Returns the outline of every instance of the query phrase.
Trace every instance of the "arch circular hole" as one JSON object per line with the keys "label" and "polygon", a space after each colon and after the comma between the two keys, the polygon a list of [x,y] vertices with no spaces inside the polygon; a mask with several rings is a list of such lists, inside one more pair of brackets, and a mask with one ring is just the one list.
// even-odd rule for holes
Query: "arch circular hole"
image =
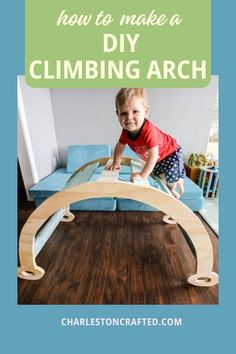
{"label": "arch circular hole", "polygon": [[197,282],[202,283],[207,283],[211,282],[211,278],[207,277],[198,277],[196,280]]}
{"label": "arch circular hole", "polygon": [[25,277],[31,276],[35,276],[35,273],[31,271],[22,271],[22,275],[27,276]]}

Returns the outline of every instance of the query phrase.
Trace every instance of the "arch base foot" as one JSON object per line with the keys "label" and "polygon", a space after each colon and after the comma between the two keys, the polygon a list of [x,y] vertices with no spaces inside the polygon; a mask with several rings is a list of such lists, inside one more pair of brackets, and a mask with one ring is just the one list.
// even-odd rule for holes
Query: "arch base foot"
{"label": "arch base foot", "polygon": [[169,224],[177,224],[176,221],[169,216],[167,215],[165,215],[162,220],[166,223]]}
{"label": "arch base foot", "polygon": [[68,211],[67,211],[63,217],[62,216],[61,222],[72,222],[70,221],[74,220],[75,217],[74,214]]}
{"label": "arch base foot", "polygon": [[208,272],[197,273],[190,276],[189,276],[187,280],[191,285],[203,287],[208,287],[212,286],[217,285],[219,281],[219,277],[217,273],[213,272],[207,273]]}
{"label": "arch base foot", "polygon": [[27,280],[36,280],[40,279],[44,276],[45,272],[44,269],[38,266],[34,267],[36,268],[31,268],[31,269],[23,267],[18,267],[18,269],[17,273],[19,278]]}

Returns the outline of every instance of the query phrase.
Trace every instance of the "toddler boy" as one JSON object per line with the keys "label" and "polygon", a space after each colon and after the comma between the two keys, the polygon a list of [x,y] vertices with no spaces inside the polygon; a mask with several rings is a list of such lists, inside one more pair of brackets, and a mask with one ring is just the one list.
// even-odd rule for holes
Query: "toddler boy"
{"label": "toddler boy", "polygon": [[[160,130],[147,119],[150,108],[148,104],[148,100],[146,90],[141,88],[123,88],[117,93],[115,102],[116,106],[116,112],[120,124],[123,129],[120,137],[115,147],[113,163],[107,168],[111,170],[120,170],[121,157],[126,144],[145,162],[144,167],[140,173],[133,173],[131,176],[131,181],[136,178],[146,179],[152,172],[156,175],[164,174],[166,181],[168,187],[173,196],[179,199],[184,192],[183,180],[185,175],[183,164],[181,148],[174,138]],[[175,190],[178,186],[178,192]]]}

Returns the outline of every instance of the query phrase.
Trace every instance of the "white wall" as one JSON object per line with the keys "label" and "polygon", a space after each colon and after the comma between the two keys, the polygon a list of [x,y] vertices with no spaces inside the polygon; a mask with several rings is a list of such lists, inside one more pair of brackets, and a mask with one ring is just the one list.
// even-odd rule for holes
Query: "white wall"
{"label": "white wall", "polygon": [[218,77],[213,75],[210,85],[204,88],[186,89],[149,89],[149,95],[151,108],[150,117],[154,123],[155,123],[162,129],[175,137],[182,146],[185,154],[192,152],[206,152],[208,143],[211,125],[214,115],[214,108],[216,100],[218,84]]}
{"label": "white wall", "polygon": [[[120,134],[120,129],[115,112],[114,99],[118,89],[53,89],[50,90],[55,122],[56,132],[60,158],[62,163],[66,164],[66,150],[68,145],[75,144],[108,144],[114,146]],[[175,137],[182,146],[185,154],[189,152],[204,152],[207,147],[217,90],[218,78],[214,75],[208,87],[196,89],[148,89],[151,111],[149,118],[152,122],[156,124],[162,129]]]}
{"label": "white wall", "polygon": [[85,89],[68,88],[64,89],[50,89],[55,122],[56,132],[60,158],[64,165],[66,161],[66,150],[68,145],[77,144],[106,144],[113,145],[119,136],[120,130],[115,113],[114,97],[117,91],[116,89]]}
{"label": "white wall", "polygon": [[[56,138],[55,127],[50,95],[49,89],[45,88],[31,88],[26,84],[24,76],[18,76],[18,110],[20,122],[18,132],[18,154],[20,166],[25,185],[29,186],[31,180],[33,184],[37,182],[54,171],[58,163],[58,148]],[[28,159],[29,164],[21,162],[24,155],[26,160]]]}

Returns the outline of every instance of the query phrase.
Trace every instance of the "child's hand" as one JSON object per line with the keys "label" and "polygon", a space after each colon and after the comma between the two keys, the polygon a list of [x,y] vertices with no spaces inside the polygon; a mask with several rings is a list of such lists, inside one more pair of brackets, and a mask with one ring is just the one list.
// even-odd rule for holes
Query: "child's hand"
{"label": "child's hand", "polygon": [[135,179],[140,180],[144,180],[144,179],[140,173],[132,173],[130,177],[130,181],[133,182]]}
{"label": "child's hand", "polygon": [[121,165],[117,163],[114,163],[113,161],[112,165],[107,166],[106,169],[107,170],[112,170],[110,171],[119,170],[121,169]]}

